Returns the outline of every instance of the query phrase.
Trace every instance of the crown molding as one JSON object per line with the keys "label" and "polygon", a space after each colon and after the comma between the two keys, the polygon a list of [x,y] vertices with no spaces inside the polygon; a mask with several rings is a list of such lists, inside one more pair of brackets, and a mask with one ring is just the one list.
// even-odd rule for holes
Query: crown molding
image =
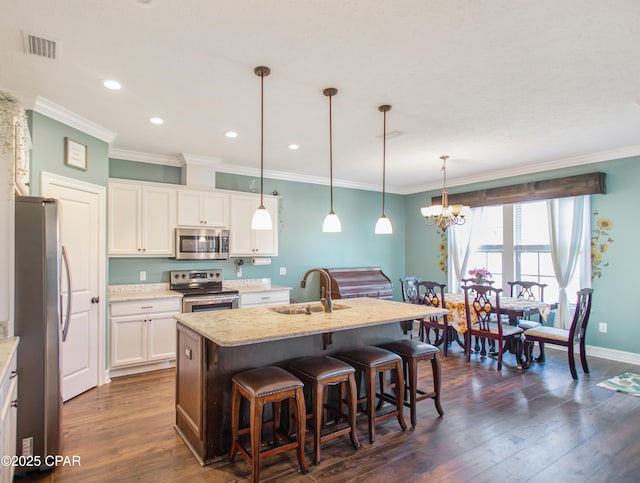
{"label": "crown molding", "polygon": [[[551,161],[536,163],[531,163],[526,166],[519,167],[471,176],[451,178],[447,176],[447,188],[489,181],[517,176],[533,174],[546,171],[596,163],[623,159],[640,155],[640,145],[636,145],[626,147]],[[433,190],[442,189],[442,184],[441,182],[418,185],[406,189],[402,194],[410,194]]]}
{"label": "crown molding", "polygon": [[73,128],[99,139],[109,144],[116,138],[117,133],[109,130],[75,113],[40,96],[37,96],[33,106],[33,110]]}
{"label": "crown molding", "polygon": [[222,158],[214,157],[207,156],[194,154],[182,153],[180,156],[181,166],[192,165],[199,165],[203,166],[216,167],[222,162]]}
{"label": "crown molding", "polygon": [[178,167],[184,166],[176,156],[155,154],[119,149],[115,149],[111,148],[109,151],[109,157],[129,161]]}
{"label": "crown molding", "polygon": [[[329,185],[331,181],[327,178],[318,176],[304,175],[295,173],[272,170],[264,170],[264,176],[265,178],[304,183],[324,185]],[[216,166],[216,171],[232,174],[255,177],[260,177],[260,168],[246,167],[222,163]],[[348,180],[334,179],[334,186],[338,187],[372,191],[382,191],[381,185],[369,184],[355,182]],[[399,188],[390,187],[386,187],[386,192],[400,194]]]}
{"label": "crown molding", "polygon": [[[626,147],[584,155],[538,163],[532,163],[526,166],[518,167],[470,176],[452,178],[448,177],[447,187],[460,186],[518,176],[538,173],[546,171],[621,159],[640,155],[640,145]],[[254,177],[260,177],[260,168],[242,166],[224,163],[221,158],[193,154],[183,153],[178,157],[174,156],[152,154],[116,149],[110,149],[109,157],[132,161],[181,167],[192,164],[216,167],[216,172]],[[274,170],[264,170],[264,178],[312,184],[327,185],[331,184],[328,178]],[[386,193],[405,195],[443,189],[440,181],[407,187],[391,186],[386,187]],[[334,186],[343,188],[382,192],[382,186],[378,184],[371,184],[355,182],[350,180],[334,179]]]}

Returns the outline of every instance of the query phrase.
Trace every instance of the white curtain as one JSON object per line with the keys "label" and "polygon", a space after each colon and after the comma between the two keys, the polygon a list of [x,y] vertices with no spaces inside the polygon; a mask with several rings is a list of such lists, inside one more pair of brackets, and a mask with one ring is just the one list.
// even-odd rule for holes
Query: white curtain
{"label": "white curtain", "polygon": [[570,305],[570,301],[566,289],[574,273],[584,238],[583,233],[587,227],[585,221],[585,208],[589,209],[589,203],[585,203],[585,196],[555,199],[546,201],[549,217],[549,230],[551,254],[554,271],[559,287],[559,295],[558,308],[556,312],[554,326],[560,328],[569,329],[573,315]]}
{"label": "white curtain", "polygon": [[456,293],[461,285],[460,281],[465,275],[467,271],[468,259],[473,250],[473,236],[475,221],[480,222],[483,208],[472,208],[466,223],[462,225],[455,225],[447,228],[449,265],[450,269],[448,275],[448,286],[451,293]]}

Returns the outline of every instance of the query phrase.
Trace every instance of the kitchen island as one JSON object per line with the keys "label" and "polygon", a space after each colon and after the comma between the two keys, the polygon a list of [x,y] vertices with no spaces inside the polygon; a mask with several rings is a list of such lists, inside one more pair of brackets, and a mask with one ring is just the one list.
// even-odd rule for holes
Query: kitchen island
{"label": "kitchen island", "polygon": [[340,299],[331,313],[321,312],[319,303],[177,314],[176,429],[202,465],[207,464],[227,456],[230,443],[229,398],[232,375],[244,370],[269,365],[281,365],[294,358],[312,355],[329,355],[357,347],[382,343],[409,337],[413,327],[413,320],[446,313],[444,309],[369,298]]}

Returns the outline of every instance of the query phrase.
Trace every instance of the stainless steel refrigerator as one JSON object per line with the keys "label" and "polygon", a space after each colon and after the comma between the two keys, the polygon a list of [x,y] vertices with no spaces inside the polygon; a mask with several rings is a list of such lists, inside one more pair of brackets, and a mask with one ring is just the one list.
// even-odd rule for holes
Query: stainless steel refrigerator
{"label": "stainless steel refrigerator", "polygon": [[15,198],[15,332],[20,338],[17,357],[17,368],[19,379],[18,392],[17,454],[27,457],[18,460],[32,463],[32,465],[16,468],[16,474],[49,468],[45,456],[60,454],[60,428],[62,404],[61,393],[60,358],[62,334],[61,322],[63,310],[60,295],[62,249],[59,245],[58,222],[58,202],[54,199],[24,196]]}

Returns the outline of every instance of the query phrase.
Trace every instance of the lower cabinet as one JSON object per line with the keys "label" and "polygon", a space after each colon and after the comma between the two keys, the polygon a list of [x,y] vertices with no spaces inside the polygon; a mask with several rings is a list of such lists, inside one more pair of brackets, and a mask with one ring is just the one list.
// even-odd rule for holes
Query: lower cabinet
{"label": "lower cabinet", "polygon": [[267,290],[258,292],[250,292],[240,293],[239,304],[239,308],[248,307],[252,307],[276,305],[285,305],[290,303],[290,289]]}
{"label": "lower cabinet", "polygon": [[[16,369],[16,354],[14,353],[7,372],[1,383],[0,390],[0,455],[5,456],[16,456],[17,420],[17,412],[18,398],[17,400],[18,379]],[[2,464],[0,467],[0,483],[13,482],[14,471],[15,467],[12,465],[6,465]]]}
{"label": "lower cabinet", "polygon": [[115,302],[110,303],[110,342],[110,367],[116,368],[131,366],[141,366],[155,362],[173,360],[176,356],[176,321],[173,316],[181,311],[181,303],[179,298],[168,299],[150,299],[137,301]]}

